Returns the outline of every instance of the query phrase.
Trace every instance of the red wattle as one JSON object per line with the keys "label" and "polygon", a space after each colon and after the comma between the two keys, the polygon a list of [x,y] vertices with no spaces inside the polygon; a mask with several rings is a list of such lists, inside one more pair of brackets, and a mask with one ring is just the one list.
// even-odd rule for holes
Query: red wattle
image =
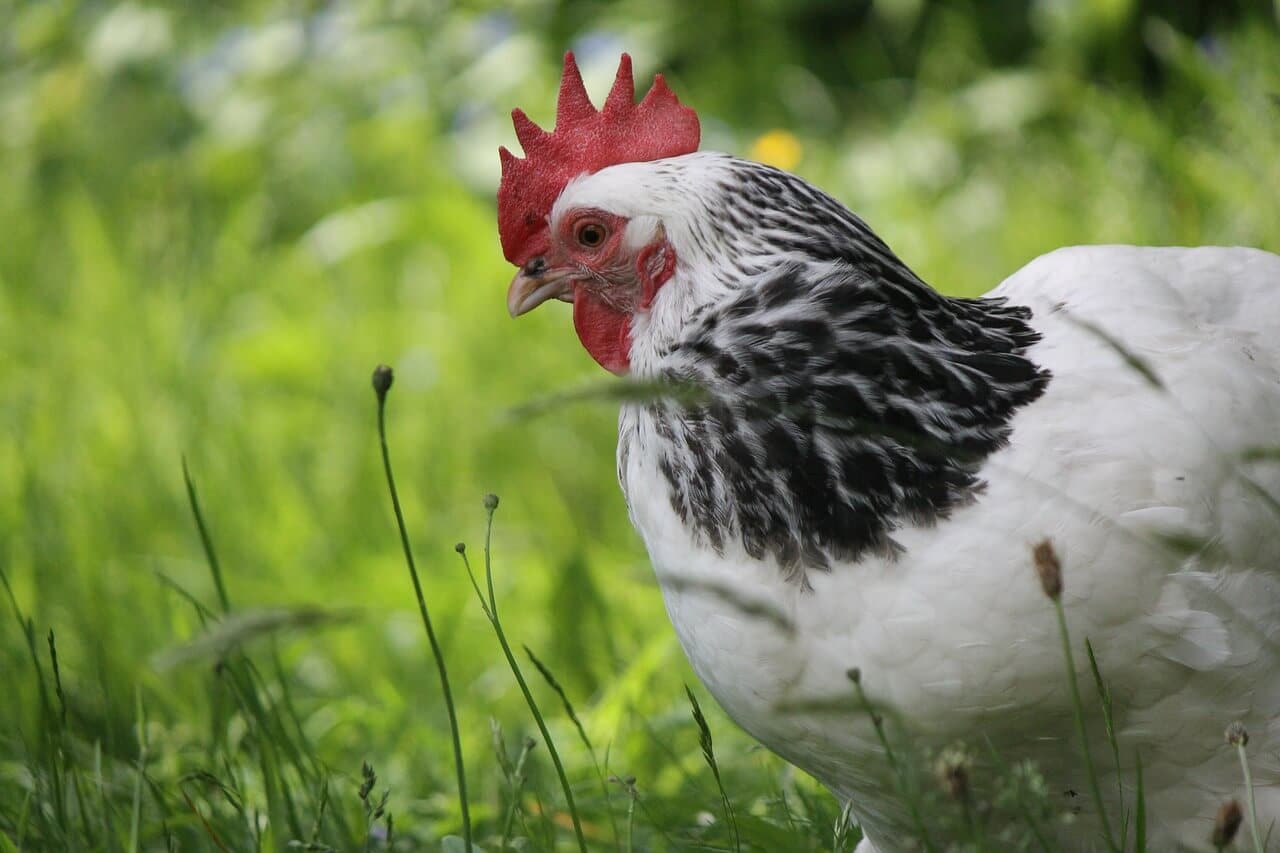
{"label": "red wattle", "polygon": [[629,356],[631,345],[631,332],[630,316],[611,307],[599,297],[579,285],[575,288],[573,314],[575,329],[581,342],[590,355],[604,368],[618,375],[623,375],[629,372]]}

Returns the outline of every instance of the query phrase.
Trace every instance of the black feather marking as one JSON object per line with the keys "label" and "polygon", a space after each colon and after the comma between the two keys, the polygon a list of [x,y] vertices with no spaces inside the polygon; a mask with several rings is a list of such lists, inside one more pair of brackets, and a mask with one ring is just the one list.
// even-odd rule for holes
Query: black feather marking
{"label": "black feather marking", "polygon": [[920,281],[862,221],[830,197],[794,177],[763,166],[735,161],[740,181],[722,183],[725,227],[749,226],[707,236],[731,262],[720,273],[735,295],[698,313],[662,359],[660,373],[666,380],[701,385],[711,400],[685,406],[668,401],[644,406],[642,415],[654,421],[660,464],[675,512],[718,552],[734,540],[753,558],[773,557],[790,577],[807,584],[805,573],[872,554],[892,556],[901,551],[892,534],[904,524],[931,525],[975,499],[984,487],[979,474],[983,460],[1008,442],[1014,412],[1041,396],[1051,376],[1025,356],[1038,337],[1028,309],[993,299],[947,299]]}

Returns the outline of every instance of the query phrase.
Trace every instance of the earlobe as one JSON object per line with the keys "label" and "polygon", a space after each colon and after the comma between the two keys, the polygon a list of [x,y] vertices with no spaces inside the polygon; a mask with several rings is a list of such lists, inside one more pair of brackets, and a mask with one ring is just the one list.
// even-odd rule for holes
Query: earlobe
{"label": "earlobe", "polygon": [[674,250],[663,236],[656,241],[646,246],[636,258],[637,275],[641,285],[639,308],[643,310],[649,309],[658,291],[670,278],[674,273],[676,261]]}

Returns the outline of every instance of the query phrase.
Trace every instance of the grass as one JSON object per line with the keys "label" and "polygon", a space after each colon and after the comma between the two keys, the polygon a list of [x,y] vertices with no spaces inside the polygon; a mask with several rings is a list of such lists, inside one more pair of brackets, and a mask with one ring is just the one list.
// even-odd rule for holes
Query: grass
{"label": "grass", "polygon": [[[538,121],[549,115],[560,36],[519,31],[491,54],[437,45],[473,45],[494,23],[465,9],[435,21],[362,14],[313,18],[270,4],[189,13],[86,3],[0,5],[0,490],[0,660],[8,695],[0,710],[0,850],[404,850],[434,847],[500,849],[852,849],[858,834],[819,785],[757,748],[701,690],[679,651],[614,479],[615,402],[575,401],[600,375],[554,306],[511,324],[501,306],[507,270],[495,240],[492,192],[506,109],[525,103]],[[1149,20],[1143,28],[1166,84],[1159,94],[1087,78],[1082,54],[1032,56],[1015,69],[972,58],[976,35],[958,18],[925,43],[938,68],[909,88],[864,87],[869,103],[826,125],[778,115],[799,149],[795,170],[849,202],[927,279],[950,293],[981,293],[1040,252],[1078,242],[1250,244],[1278,250],[1280,151],[1273,98],[1280,84],[1274,28],[1245,23],[1208,50]],[[386,360],[397,365],[397,405],[384,416],[396,453],[399,499],[457,714],[448,712],[405,566],[368,400],[367,367]],[[539,676],[512,690],[517,655],[495,653],[490,624],[452,544],[491,531],[475,500],[492,491],[506,496],[481,599],[501,614],[506,652],[525,647]],[[973,844],[974,833],[922,762],[908,769],[931,835],[952,826]],[[1008,759],[1000,805],[1047,832],[1042,779]],[[730,112],[707,117],[708,143],[743,154],[768,130]],[[717,101],[718,81],[691,68],[675,83],[689,104]],[[1141,850],[1142,799],[1130,797],[1123,837]],[[692,720],[684,684],[692,684],[703,721]],[[583,28],[628,26],[588,16]],[[546,61],[518,53],[534,39]],[[317,43],[291,54],[298,33]],[[623,35],[646,44],[640,23]]]}
{"label": "grass", "polygon": [[[440,680],[441,697],[447,711],[458,790],[458,803],[463,843],[468,851],[472,849],[472,827],[466,787],[466,774],[456,711],[444,656],[432,622],[415,562],[395,482],[386,435],[385,420],[386,398],[392,386],[394,377],[392,369],[384,364],[374,369],[372,381],[377,401],[378,434],[387,486],[393,506],[399,535],[405,560],[411,579],[420,614]],[[372,770],[367,770],[366,784],[361,786],[361,799],[367,801],[369,790],[372,786]]]}
{"label": "grass", "polygon": [[918,841],[927,852],[932,853],[936,848],[932,840],[930,831],[924,817],[924,805],[913,776],[914,767],[906,766],[898,757],[886,732],[883,713],[875,709],[866,695],[859,670],[854,668],[847,673],[849,680],[853,684],[859,710],[866,714],[871,723],[892,775],[896,793],[906,803]]}
{"label": "grass", "polygon": [[[394,849],[395,834],[389,788],[376,795],[377,773],[364,761],[356,794],[364,817],[358,834],[340,817],[328,824],[331,784],[341,785],[341,775],[317,762],[291,704],[286,680],[265,680],[244,648],[286,628],[307,629],[344,619],[341,613],[314,610],[238,611],[231,608],[213,542],[191,476],[184,468],[185,489],[210,573],[226,612],[219,620],[192,596],[186,596],[207,629],[205,635],[166,655],[161,669],[203,658],[215,659],[215,672],[228,678],[244,719],[259,726],[258,755],[268,818],[265,826],[256,810],[250,822],[229,753],[222,757],[228,782],[207,769],[188,774],[179,784],[179,794],[196,821],[186,827],[205,845],[228,851],[226,838],[246,833],[256,848],[282,847],[281,828],[289,827],[287,847],[314,851]],[[45,797],[49,809],[39,809],[29,837],[27,802],[6,843],[17,850],[32,844],[84,842],[100,837],[82,790],[89,779],[68,757],[68,709],[54,631],[47,634],[48,676],[38,653],[33,624],[22,612],[6,575],[0,574],[29,651],[39,693],[46,765],[29,767],[37,795]],[[937,849],[931,836],[966,838],[974,851],[988,850],[988,828],[997,804],[971,802],[968,783],[971,760],[959,749],[939,759],[939,780],[963,815],[959,832],[949,825],[945,814],[918,784],[919,769],[891,744],[883,716],[867,698],[858,669],[849,670],[859,709],[868,716],[914,823],[916,841],[926,850]],[[443,652],[427,608],[396,487],[385,429],[386,400],[393,373],[382,365],[375,372],[379,443],[398,532],[448,714],[457,781],[456,797],[461,836],[443,835],[443,849],[475,850],[459,728]],[[499,617],[492,560],[492,536],[497,497],[486,498],[484,589],[477,581],[462,543],[456,546],[472,587],[550,754],[578,849],[588,850],[581,814],[556,741],[514,655]],[[1069,629],[1062,601],[1063,571],[1050,542],[1035,546],[1031,559],[1056,616],[1080,743],[1080,754],[1099,819],[1100,836],[1113,851],[1128,851],[1129,812],[1122,810],[1119,843],[1113,835],[1090,750]],[[525,801],[526,769],[536,741],[528,738],[514,763],[509,760],[500,724],[492,724],[499,766],[509,790],[497,848],[557,847],[554,811],[535,791],[532,803]],[[144,797],[151,791],[165,849],[181,849],[174,803],[149,776],[150,747],[146,712],[140,691],[136,694],[137,752],[133,767],[126,850],[144,849]],[[699,746],[718,793],[730,848],[741,852],[744,844],[734,806],[717,761],[711,728],[694,692],[686,686]],[[592,742],[567,693],[548,667],[525,646],[526,654],[559,700],[601,783],[604,813],[613,828],[611,846],[621,846],[614,809]],[[1013,781],[1018,815],[1040,849],[1054,849],[1042,833],[1035,813],[1051,813],[1044,788],[1029,806],[1001,757],[993,751],[998,783]],[[1262,852],[1245,749],[1249,736],[1239,722],[1227,728],[1226,740],[1238,753],[1245,785],[1248,828],[1256,851]],[[1084,644],[1118,775],[1120,748],[1114,727],[1112,699],[1088,639]],[[188,795],[184,782],[194,779],[209,783],[223,793],[236,814],[218,814],[213,802],[206,800],[207,813]],[[1140,756],[1135,756],[1134,851],[1145,851],[1147,831]],[[772,849],[763,827],[796,829],[796,816],[783,796],[783,812],[752,822],[760,837],[747,846]],[[613,777],[628,793],[625,847],[634,850],[636,806],[642,800],[634,776]],[[301,839],[301,812],[290,784],[317,785],[307,839]],[[701,817],[684,842],[676,842],[659,818],[652,827],[677,847],[712,845]],[[104,808],[96,816],[111,830],[110,808],[102,774],[100,747],[95,745],[94,776]],[[1235,801],[1230,819],[1215,830],[1214,844],[1225,849],[1242,821]],[[834,849],[843,849],[849,837],[843,811],[832,823]],[[550,821],[541,839],[523,820],[527,809]],[[493,841],[501,809],[494,808],[487,828]],[[519,815],[528,836],[513,838],[514,820]]]}
{"label": "grass", "polygon": [[[579,849],[585,852],[586,844],[571,785],[566,775],[564,766],[537,702],[536,702],[508,641],[498,614],[498,605],[494,589],[491,556],[491,544],[493,517],[499,502],[499,498],[491,493],[485,497],[485,508],[488,514],[486,526],[484,556],[486,592],[482,592],[472,571],[464,545],[457,548],[482,609],[498,640],[506,661],[548,750],[564,795],[568,812]],[[538,666],[554,689],[556,682],[543,667]],[[569,708],[562,691],[556,690]],[[570,718],[581,729],[577,721],[571,713]]]}
{"label": "grass", "polygon": [[1255,853],[1262,853],[1264,846],[1257,819],[1254,790],[1251,771],[1246,749],[1249,737],[1243,725],[1237,721],[1228,726],[1226,733],[1226,741],[1236,752],[1240,762],[1245,794],[1245,819]]}
{"label": "grass", "polygon": [[[1069,687],[1075,723],[1079,740],[1078,747],[1105,843],[1109,850],[1117,852],[1120,848],[1112,833],[1090,748],[1090,739],[1086,726],[1086,713],[1078,685],[1077,672],[1065,611],[1061,598],[1063,584],[1061,566],[1051,543],[1045,540],[1034,548],[1034,562],[1046,595],[1052,601],[1057,622],[1065,667],[1065,678]],[[1104,691],[1101,700],[1106,720],[1110,720],[1110,704]],[[1114,749],[1118,752],[1113,729],[1108,725],[1107,730]],[[1096,663],[1090,645],[1089,656],[1091,665],[1097,674]],[[1100,674],[1096,677],[1101,684]]]}

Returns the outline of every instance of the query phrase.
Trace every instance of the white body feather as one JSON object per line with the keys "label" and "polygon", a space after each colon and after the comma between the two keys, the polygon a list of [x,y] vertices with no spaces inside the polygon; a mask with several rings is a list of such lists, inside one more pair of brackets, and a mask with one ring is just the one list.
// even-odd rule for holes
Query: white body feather
{"label": "white body feather", "polygon": [[[1218,806],[1246,796],[1236,755],[1224,742],[1223,729],[1237,719],[1248,727],[1261,832],[1280,815],[1280,460],[1242,460],[1250,450],[1280,447],[1280,257],[1251,249],[1096,247],[1062,249],[1031,262],[991,293],[1033,310],[1031,325],[1042,335],[1025,356],[1053,375],[1041,397],[1016,411],[1008,444],[988,457],[979,471],[986,490],[933,526],[903,525],[893,533],[900,557],[865,555],[855,563],[807,573],[811,590],[791,580],[775,560],[751,558],[731,537],[717,553],[673,511],[650,420],[632,406],[622,411],[618,470],[634,523],[649,550],[672,622],[695,670],[730,715],[758,739],[848,799],[871,844],[885,853],[900,848],[907,819],[865,712],[794,707],[853,695],[846,671],[857,666],[867,695],[901,727],[895,732],[926,751],[964,740],[983,753],[987,737],[1007,761],[1034,759],[1054,795],[1074,789],[1081,822],[1057,831],[1067,847],[1091,847],[1098,839],[1077,748],[1056,620],[1032,566],[1031,546],[1049,538],[1062,558],[1066,612],[1108,814],[1118,832],[1117,781],[1082,643],[1089,638],[1113,694],[1124,784],[1133,785],[1135,754],[1142,755],[1150,849],[1207,848]],[[664,353],[697,311],[743,286],[725,266],[748,252],[759,270],[787,261],[770,225],[746,242],[733,227],[714,232],[719,194],[735,180],[730,157],[700,152],[671,160],[613,166],[569,183],[554,207],[552,223],[574,207],[598,207],[629,218],[628,242],[644,246],[661,228],[680,262],[650,309],[632,320],[632,370],[641,377],[660,372]],[[1196,555],[1169,547],[1169,537],[1212,543]]]}
{"label": "white body feather", "polygon": [[[673,625],[696,672],[732,717],[761,741],[847,798],[871,841],[882,851],[894,850],[906,817],[885,775],[879,748],[865,714],[786,708],[852,694],[845,671],[857,666],[870,699],[885,706],[916,745],[934,749],[961,739],[980,749],[985,734],[1008,760],[1034,758],[1054,793],[1074,789],[1085,822],[1092,810],[1078,760],[1056,621],[1031,565],[1031,546],[1047,537],[1063,559],[1066,606],[1094,747],[1113,824],[1117,822],[1116,785],[1082,644],[1089,637],[1114,696],[1126,785],[1133,781],[1133,755],[1142,753],[1151,849],[1206,848],[1217,807],[1232,796],[1245,800],[1239,766],[1222,733],[1228,722],[1242,720],[1250,732],[1259,819],[1264,833],[1280,813],[1280,519],[1255,486],[1280,496],[1280,463],[1240,461],[1242,451],[1280,445],[1280,257],[1248,249],[1080,247],[1041,256],[992,293],[1031,308],[1042,339],[1027,355],[1054,375],[1045,394],[1015,414],[1011,441],[980,469],[988,488],[977,500],[931,528],[906,526],[894,533],[905,552],[898,560],[874,556],[810,575],[811,591],[787,580],[774,561],[753,559],[730,542],[720,555],[699,543],[674,512],[654,456],[644,453],[646,422],[624,409],[621,430],[634,449],[618,459],[632,518],[650,553]],[[659,298],[649,325],[638,323],[633,358],[641,376],[665,307]],[[1187,558],[1161,543],[1165,533],[1213,540],[1211,551]],[[684,269],[669,286],[675,304],[686,290]],[[1126,359],[1140,358],[1160,382],[1158,388]],[[780,614],[794,631],[761,616],[761,610]]]}

